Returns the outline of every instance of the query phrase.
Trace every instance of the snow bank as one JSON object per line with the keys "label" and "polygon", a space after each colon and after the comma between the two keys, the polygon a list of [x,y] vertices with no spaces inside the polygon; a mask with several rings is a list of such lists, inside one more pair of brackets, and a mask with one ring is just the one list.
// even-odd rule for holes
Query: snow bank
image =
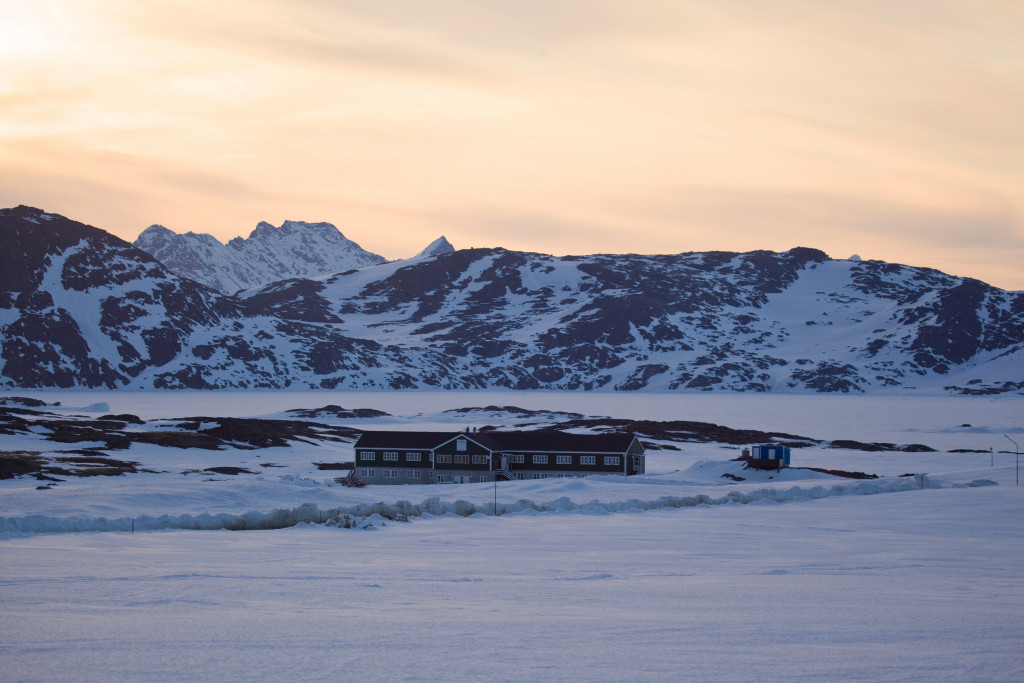
{"label": "snow bank", "polygon": [[[262,530],[286,528],[304,524],[316,524],[346,528],[372,529],[388,521],[405,521],[418,517],[495,515],[494,503],[475,503],[460,499],[452,501],[435,496],[416,504],[404,500],[391,503],[379,502],[323,509],[311,502],[289,509],[277,509],[268,513],[253,511],[242,514],[200,514],[124,517],[114,519],[86,517],[56,517],[41,515],[0,518],[0,535],[109,531],[214,530]],[[565,497],[542,503],[527,499],[497,504],[497,515],[570,513],[585,514],[605,514],[732,504],[779,503],[813,500],[838,496],[871,495],[929,488],[944,488],[941,484],[922,474],[898,478],[850,482],[830,486],[792,487],[784,489],[764,488],[746,492],[732,491],[725,495],[664,496],[651,500],[630,499],[614,502],[599,501],[577,502]],[[992,485],[996,482],[980,481],[953,487]]]}

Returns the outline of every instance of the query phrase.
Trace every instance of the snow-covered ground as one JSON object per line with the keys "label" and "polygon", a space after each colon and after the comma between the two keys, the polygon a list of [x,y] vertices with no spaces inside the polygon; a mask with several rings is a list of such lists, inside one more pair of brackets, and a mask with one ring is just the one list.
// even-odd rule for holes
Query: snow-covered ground
{"label": "snow-covered ground", "polygon": [[[444,429],[515,422],[498,413],[448,414],[445,409],[494,404],[635,418],[709,421],[735,428],[771,429],[816,438],[927,444],[939,453],[879,453],[819,448],[794,450],[794,465],[879,473],[879,480],[848,480],[804,469],[756,474],[731,461],[738,449],[718,444],[675,444],[681,449],[650,451],[647,475],[455,485],[348,488],[329,485],[333,472],[317,470],[312,462],[351,460],[350,444],[306,445],[250,451],[187,451],[140,445],[110,455],[139,462],[154,473],[66,480],[44,491],[35,479],[0,480],[0,680],[11,680],[565,680],[1023,680],[1024,668],[1024,487],[1017,486],[1012,439],[1024,444],[1021,400],[976,398],[482,393],[16,392],[62,403],[68,414],[132,413],[145,417],[280,415],[282,410],[337,405],[386,409],[393,417],[339,422],[353,426]],[[48,450],[56,446],[24,436],[0,436],[0,450]],[[239,465],[259,473],[234,477],[182,472],[218,465]],[[358,530],[325,525],[323,521],[357,519]],[[408,523],[373,516],[407,514]],[[288,527],[238,532],[224,528]],[[948,453],[965,448],[995,453]]]}

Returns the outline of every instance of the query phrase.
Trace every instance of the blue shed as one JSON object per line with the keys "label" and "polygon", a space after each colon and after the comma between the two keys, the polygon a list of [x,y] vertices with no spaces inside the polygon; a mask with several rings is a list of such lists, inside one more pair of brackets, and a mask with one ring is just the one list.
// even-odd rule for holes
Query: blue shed
{"label": "blue shed", "polygon": [[755,460],[776,460],[781,461],[780,467],[790,467],[791,451],[790,447],[774,444],[754,445],[751,450],[751,458]]}

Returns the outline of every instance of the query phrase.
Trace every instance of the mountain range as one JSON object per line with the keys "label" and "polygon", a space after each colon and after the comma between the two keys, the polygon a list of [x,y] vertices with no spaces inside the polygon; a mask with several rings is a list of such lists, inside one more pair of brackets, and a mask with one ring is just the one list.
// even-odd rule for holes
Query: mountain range
{"label": "mountain range", "polygon": [[[833,259],[815,249],[799,247],[785,252],[710,252],[657,255],[553,256],[494,248],[454,250],[440,240],[414,259],[355,266],[328,260],[316,278],[290,276],[228,294],[242,279],[205,285],[188,275],[187,249],[160,250],[177,240],[151,227],[138,239],[153,255],[100,229],[34,208],[0,209],[0,363],[0,387],[417,389],[529,389],[651,391],[864,392],[913,389],[963,394],[1024,392],[1024,292],[1007,292],[975,280],[887,262]],[[314,252],[328,252],[315,240],[327,224],[285,223],[280,229],[263,223],[243,244],[269,244],[262,235],[279,235]],[[277,278],[277,263],[260,272]],[[203,235],[187,238],[212,247]]]}
{"label": "mountain range", "polygon": [[[150,254],[177,275],[195,280],[226,294],[262,286],[289,278],[306,278],[384,263],[388,259],[367,251],[343,235],[333,224],[285,221],[279,228],[261,221],[247,238],[235,237],[224,245],[211,235],[191,232],[179,234],[159,225],[152,225],[142,232],[133,244]],[[435,255],[455,250],[442,236],[421,252],[419,256]]]}

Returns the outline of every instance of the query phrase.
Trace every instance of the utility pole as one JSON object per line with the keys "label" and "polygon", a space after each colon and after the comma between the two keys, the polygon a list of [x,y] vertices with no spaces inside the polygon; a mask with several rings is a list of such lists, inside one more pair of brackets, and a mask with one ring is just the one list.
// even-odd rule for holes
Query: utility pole
{"label": "utility pole", "polygon": [[1019,485],[1019,444],[1008,436],[1004,434],[1004,437],[1008,439],[1012,443],[1015,445],[1016,463],[1016,485],[1020,486]]}

